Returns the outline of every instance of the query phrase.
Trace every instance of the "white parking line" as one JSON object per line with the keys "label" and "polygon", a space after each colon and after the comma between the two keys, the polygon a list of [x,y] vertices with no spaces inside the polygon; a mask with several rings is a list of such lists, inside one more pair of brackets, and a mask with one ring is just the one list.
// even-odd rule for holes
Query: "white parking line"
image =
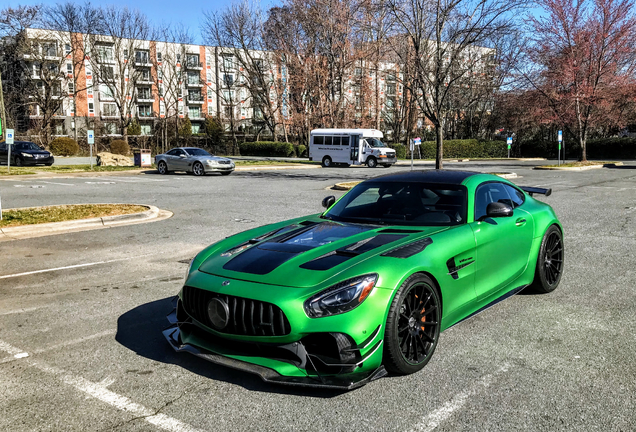
{"label": "white parking line", "polygon": [[14,274],[0,276],[0,279],[12,278],[17,277],[35,274],[57,271],[71,269],[93,266],[97,265],[110,263],[130,260],[158,254],[143,254],[145,255],[109,260],[89,263],[79,264],[61,267],[33,271]]}
{"label": "white parking line", "polygon": [[497,370],[495,373],[484,376],[472,387],[458,394],[440,408],[432,412],[413,428],[409,431],[416,432],[431,432],[439,426],[442,422],[446,420],[456,411],[462,408],[470,397],[475,395],[479,391],[488,387],[494,382],[497,376],[508,371],[509,365],[506,364]]}
{"label": "white parking line", "polygon": [[71,186],[75,186],[74,184],[66,183],[61,183],[45,181],[41,180],[40,183],[43,183],[57,185]]}
{"label": "white parking line", "polygon": [[[82,377],[72,375],[61,369],[47,365],[46,363],[26,358],[25,363],[41,371],[55,376],[66,384],[71,386],[85,394],[101,401],[121,411],[127,412],[160,428],[172,432],[197,432],[199,430],[188,424],[137,403],[124,396],[118,394],[106,388],[107,382],[101,383],[94,383]],[[0,350],[4,351],[15,356],[25,354],[23,351],[0,340]]]}

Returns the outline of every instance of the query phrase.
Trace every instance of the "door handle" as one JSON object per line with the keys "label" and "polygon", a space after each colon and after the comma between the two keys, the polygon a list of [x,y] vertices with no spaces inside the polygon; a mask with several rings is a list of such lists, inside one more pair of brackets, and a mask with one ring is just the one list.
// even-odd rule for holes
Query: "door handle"
{"label": "door handle", "polygon": [[516,224],[517,226],[521,226],[525,225],[526,221],[526,219],[524,218],[519,218],[516,220]]}

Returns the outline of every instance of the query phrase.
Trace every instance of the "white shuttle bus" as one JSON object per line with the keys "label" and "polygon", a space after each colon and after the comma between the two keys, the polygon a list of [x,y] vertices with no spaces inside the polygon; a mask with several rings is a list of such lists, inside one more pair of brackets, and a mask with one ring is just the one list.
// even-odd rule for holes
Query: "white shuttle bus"
{"label": "white shuttle bus", "polygon": [[388,147],[380,140],[384,137],[381,131],[373,129],[315,129],[310,132],[309,160],[321,161],[323,167],[328,167],[339,164],[348,166],[365,164],[371,168],[381,165],[388,168],[397,161],[395,150]]}

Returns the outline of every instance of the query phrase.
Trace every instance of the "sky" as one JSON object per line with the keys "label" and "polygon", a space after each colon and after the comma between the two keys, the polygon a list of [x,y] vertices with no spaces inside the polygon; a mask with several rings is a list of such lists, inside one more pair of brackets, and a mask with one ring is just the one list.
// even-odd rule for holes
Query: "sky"
{"label": "sky", "polygon": [[[158,25],[164,23],[182,23],[190,29],[190,33],[195,37],[195,42],[199,44],[203,43],[200,27],[203,20],[203,11],[219,11],[230,5],[233,0],[216,0],[209,2],[203,2],[195,0],[137,0],[133,1],[129,0],[92,0],[93,5],[98,6],[114,5],[123,7],[127,6],[132,9],[137,9],[149,17],[152,23]],[[0,8],[11,6],[26,5],[43,4],[48,6],[67,1],[65,0],[26,0],[22,1],[8,0],[0,0]],[[262,8],[268,8],[277,3],[277,0],[261,0]],[[82,4],[84,0],[76,2]]]}

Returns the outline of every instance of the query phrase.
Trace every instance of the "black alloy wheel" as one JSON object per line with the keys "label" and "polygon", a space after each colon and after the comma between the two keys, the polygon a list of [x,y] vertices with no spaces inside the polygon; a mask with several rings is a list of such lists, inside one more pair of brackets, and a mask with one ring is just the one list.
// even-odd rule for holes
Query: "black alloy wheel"
{"label": "black alloy wheel", "polygon": [[196,176],[201,176],[205,174],[205,171],[203,166],[200,162],[196,162],[193,166],[193,174]]}
{"label": "black alloy wheel", "polygon": [[166,162],[162,161],[160,161],[157,166],[158,173],[163,175],[168,174],[168,171]]}
{"label": "black alloy wheel", "polygon": [[373,168],[377,167],[377,161],[375,157],[372,156],[367,159],[367,165],[369,168]]}
{"label": "black alloy wheel", "polygon": [[564,267],[564,246],[562,234],[560,230],[556,225],[552,225],[546,232],[543,239],[538,256],[534,280],[531,287],[536,293],[549,293],[556,289],[560,282]]}
{"label": "black alloy wheel", "polygon": [[23,164],[21,159],[19,158],[21,157],[16,156],[14,159],[14,166],[22,166]]}
{"label": "black alloy wheel", "polygon": [[325,156],[322,160],[322,166],[325,167],[331,167],[332,165],[332,160],[329,156]]}
{"label": "black alloy wheel", "polygon": [[385,355],[384,359],[385,367],[390,371],[397,374],[410,374],[418,371],[426,365],[432,356],[438,342],[440,330],[441,315],[439,295],[434,282],[427,276],[420,274],[416,274],[407,279],[397,293],[391,305],[387,319],[385,339]]}

